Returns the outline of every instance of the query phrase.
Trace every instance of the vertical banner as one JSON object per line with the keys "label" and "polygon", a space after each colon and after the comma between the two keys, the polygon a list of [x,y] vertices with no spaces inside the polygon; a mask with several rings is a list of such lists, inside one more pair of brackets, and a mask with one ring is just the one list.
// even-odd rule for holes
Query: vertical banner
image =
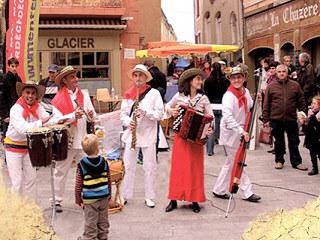
{"label": "vertical banner", "polygon": [[[18,75],[20,76],[23,82],[28,81],[38,81],[37,57],[38,35],[39,15],[40,5],[40,1],[34,0],[10,0],[9,3],[9,28],[6,34],[6,55],[8,60],[12,57],[18,58],[19,62]],[[8,68],[7,63],[6,64],[6,68]]]}

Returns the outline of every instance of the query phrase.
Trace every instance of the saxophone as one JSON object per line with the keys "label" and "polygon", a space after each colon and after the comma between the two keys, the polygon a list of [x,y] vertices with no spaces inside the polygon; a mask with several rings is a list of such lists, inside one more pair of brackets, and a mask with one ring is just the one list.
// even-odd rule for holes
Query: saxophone
{"label": "saxophone", "polygon": [[135,151],[137,139],[136,136],[137,120],[136,111],[139,107],[139,80],[137,83],[137,88],[136,99],[133,106],[133,120],[135,124],[132,129],[132,138],[131,147],[131,151]]}

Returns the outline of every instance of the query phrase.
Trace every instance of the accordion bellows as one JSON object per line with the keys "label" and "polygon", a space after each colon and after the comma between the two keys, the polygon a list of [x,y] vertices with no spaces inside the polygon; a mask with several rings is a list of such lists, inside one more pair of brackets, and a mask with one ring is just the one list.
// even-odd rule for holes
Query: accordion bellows
{"label": "accordion bellows", "polygon": [[173,123],[173,131],[177,133],[181,138],[195,143],[200,145],[204,145],[206,142],[207,138],[202,136],[204,136],[203,132],[207,130],[208,129],[204,127],[208,124],[212,125],[211,124],[212,120],[213,120],[213,116],[206,114],[201,113],[195,110],[194,109],[184,105],[180,105],[178,108],[178,115],[175,119]]}

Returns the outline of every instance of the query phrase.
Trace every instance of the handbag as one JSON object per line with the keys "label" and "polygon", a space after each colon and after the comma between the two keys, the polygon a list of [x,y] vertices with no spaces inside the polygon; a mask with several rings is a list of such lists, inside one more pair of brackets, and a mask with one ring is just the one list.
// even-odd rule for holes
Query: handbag
{"label": "handbag", "polygon": [[272,146],[273,143],[272,130],[270,127],[262,127],[260,131],[259,138],[259,143],[262,143]]}

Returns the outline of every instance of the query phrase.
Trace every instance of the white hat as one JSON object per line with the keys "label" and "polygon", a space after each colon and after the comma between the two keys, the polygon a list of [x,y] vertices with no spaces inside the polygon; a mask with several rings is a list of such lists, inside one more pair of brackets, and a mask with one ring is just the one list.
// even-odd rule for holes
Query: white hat
{"label": "white hat", "polygon": [[217,62],[221,65],[225,65],[227,64],[223,61],[221,60]]}
{"label": "white hat", "polygon": [[151,74],[150,73],[144,65],[140,64],[137,65],[133,68],[135,69],[130,69],[127,74],[130,79],[133,80],[133,78],[132,74],[135,72],[139,72],[144,73],[147,77],[147,81],[145,82],[149,82],[152,78]]}

